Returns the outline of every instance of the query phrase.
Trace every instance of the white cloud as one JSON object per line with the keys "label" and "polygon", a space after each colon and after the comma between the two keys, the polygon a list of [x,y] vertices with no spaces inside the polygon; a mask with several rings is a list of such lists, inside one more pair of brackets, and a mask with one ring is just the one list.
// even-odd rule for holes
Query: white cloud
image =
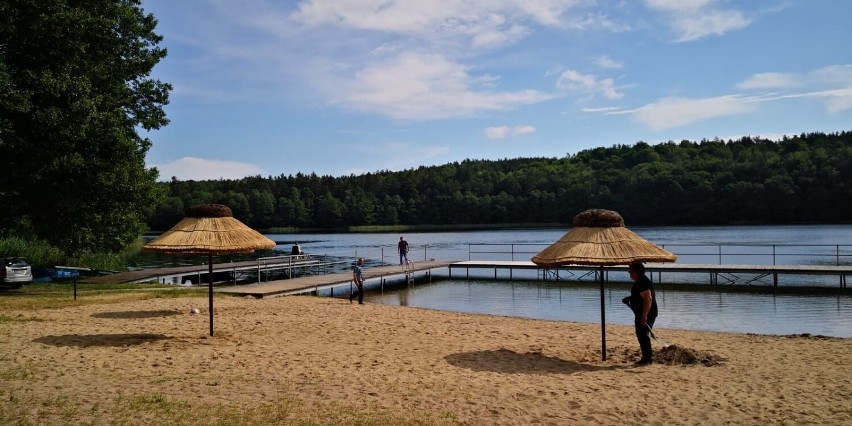
{"label": "white cloud", "polygon": [[485,133],[487,138],[492,140],[497,139],[502,139],[508,136],[510,132],[510,128],[507,126],[503,126],[499,127],[490,127],[485,129]]}
{"label": "white cloud", "polygon": [[752,20],[748,19],[740,11],[705,11],[698,14],[679,16],[675,18],[672,24],[673,28],[681,35],[676,41],[683,42],[693,41],[712,35],[723,35],[726,33],[744,28],[751,24]]}
{"label": "white cloud", "polygon": [[811,73],[814,80],[821,83],[832,84],[832,83],[839,84],[846,86],[852,86],[852,65],[833,65],[821,68]]}
{"label": "white cloud", "polygon": [[581,92],[591,95],[599,93],[609,99],[618,99],[624,95],[618,92],[614,86],[614,81],[609,78],[599,80],[593,75],[582,74],[573,70],[566,70],[560,76],[557,82],[557,88],[568,91]]}
{"label": "white cloud", "polygon": [[779,73],[759,73],[751,76],[743,82],[737,84],[737,87],[743,89],[773,89],[793,87],[797,85],[795,78],[791,75]]}
{"label": "white cloud", "polygon": [[239,179],[243,177],[257,175],[261,173],[260,169],[255,165],[231,161],[212,160],[193,157],[184,157],[171,162],[156,166],[160,173],[160,180],[170,180],[172,176],[182,181],[191,180]]}
{"label": "white cloud", "polygon": [[596,58],[595,63],[599,66],[603,68],[610,69],[619,69],[623,67],[623,63],[615,61],[607,56],[606,55]]}
{"label": "white cloud", "polygon": [[852,109],[852,88],[847,89],[837,90],[827,92],[825,93],[827,110],[831,113],[836,113],[847,110]]}
{"label": "white cloud", "polygon": [[513,129],[513,136],[520,136],[534,133],[536,129],[532,126],[518,126]]}
{"label": "white cloud", "polygon": [[683,126],[699,121],[718,117],[743,114],[754,111],[756,106],[753,100],[731,95],[700,99],[678,98],[665,98],[633,110],[614,112],[609,114],[631,114],[640,122],[649,128],[656,131]]}
{"label": "white cloud", "polygon": [[415,1],[399,0],[364,1],[339,0],[307,0],[299,3],[297,10],[289,18],[306,26],[330,25],[372,31],[412,35],[434,39],[452,37],[458,37],[468,40],[471,45],[479,47],[491,47],[513,43],[530,34],[524,22],[533,22],[546,26],[558,26],[562,24],[562,16],[564,12],[579,2],[575,0],[546,0],[540,1],[518,0],[488,1],[466,0]]}
{"label": "white cloud", "polygon": [[656,9],[675,12],[688,11],[696,11],[714,2],[714,0],[644,0],[649,7]]}
{"label": "white cloud", "polygon": [[836,113],[850,109],[852,109],[852,88],[830,90],[802,93],[779,95],[762,99],[764,101],[810,98],[820,99],[824,101],[826,110],[831,113]]}
{"label": "white cloud", "polygon": [[697,99],[691,98],[670,97],[630,110],[613,109],[606,108],[584,109],[583,112],[597,112],[611,115],[630,114],[641,123],[655,131],[684,126],[696,122],[719,117],[751,113],[757,109],[760,104],[778,101],[801,99],[814,99],[822,101],[827,112],[834,114],[852,109],[852,65],[832,65],[802,74],[789,74],[768,72],[754,74],[738,84],[738,88],[746,90],[757,89],[768,89],[813,88],[814,90],[795,93],[774,93],[751,95],[731,95]]}
{"label": "white cloud", "polygon": [[613,106],[615,107],[610,107],[586,108],[582,108],[581,111],[587,113],[614,113],[622,110],[622,108],[621,107],[617,107]]}
{"label": "white cloud", "polygon": [[813,89],[808,92],[765,95],[760,101],[811,98],[824,100],[826,110],[832,113],[840,112],[852,108],[852,65],[831,65],[804,74],[764,73],[754,74],[736,86],[742,89],[773,89],[806,88]]}
{"label": "white cloud", "polygon": [[492,140],[501,139],[511,136],[521,136],[534,133],[535,131],[535,127],[527,125],[525,126],[515,126],[513,129],[508,126],[490,127],[485,129],[484,132],[487,138]]}
{"label": "white cloud", "polygon": [[398,119],[415,120],[428,120],[472,115],[484,111],[509,110],[522,105],[532,104],[551,99],[555,96],[532,90],[513,92],[497,92],[485,90],[494,80],[491,76],[471,76],[465,66],[435,54],[422,54],[406,53],[387,62],[370,66],[357,73],[348,90],[338,101],[358,109],[381,113]]}
{"label": "white cloud", "polygon": [[797,87],[805,86],[816,87],[852,87],[852,65],[845,64],[843,65],[832,65],[824,67],[805,73],[780,73],[770,72],[754,74],[742,82],[736,86],[745,89],[771,89]]}
{"label": "white cloud", "polygon": [[754,21],[737,10],[722,10],[715,7],[716,0],[645,0],[647,7],[663,12],[665,16],[665,21],[678,35],[676,41],[681,42],[694,41],[712,35],[721,35],[744,28],[750,25]]}

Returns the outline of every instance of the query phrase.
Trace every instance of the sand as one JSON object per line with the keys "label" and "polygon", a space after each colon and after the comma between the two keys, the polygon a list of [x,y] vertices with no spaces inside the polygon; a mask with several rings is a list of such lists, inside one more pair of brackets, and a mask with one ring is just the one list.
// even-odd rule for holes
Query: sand
{"label": "sand", "polygon": [[[658,329],[655,335],[676,346],[665,351],[655,342],[658,363],[633,368],[639,349],[631,326],[607,325],[608,360],[600,361],[600,325],[454,313],[399,306],[349,304],[347,300],[301,296],[263,299],[216,297],[214,335],[210,338],[206,298],[163,299],[3,313],[14,320],[0,322],[0,419],[7,423],[156,424],[148,409],[128,418],[125,401],[157,402],[167,407],[211,407],[194,420],[198,424],[214,423],[220,414],[242,412],[249,416],[274,406],[276,423],[318,424],[385,423],[494,425],[653,424],[821,424],[852,425],[852,340],[814,336],[768,336]],[[201,314],[190,314],[192,307],[201,308]]]}

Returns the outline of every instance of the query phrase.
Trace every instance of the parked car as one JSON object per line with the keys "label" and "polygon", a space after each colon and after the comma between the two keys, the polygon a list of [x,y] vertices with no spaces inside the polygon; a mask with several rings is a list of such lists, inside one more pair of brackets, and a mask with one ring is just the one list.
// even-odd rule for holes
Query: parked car
{"label": "parked car", "polygon": [[32,268],[23,257],[15,256],[2,256],[0,266],[0,285],[15,288],[19,288],[26,284],[32,283],[33,279]]}

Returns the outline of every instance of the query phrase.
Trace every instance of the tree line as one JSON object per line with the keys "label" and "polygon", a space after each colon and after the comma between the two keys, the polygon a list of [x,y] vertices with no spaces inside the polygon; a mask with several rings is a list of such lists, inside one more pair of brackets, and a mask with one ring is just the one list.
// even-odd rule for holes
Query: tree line
{"label": "tree line", "polygon": [[264,177],[256,176],[233,180],[181,181],[174,178],[165,185],[168,193],[147,222],[152,230],[166,230],[181,219],[185,208],[200,203],[218,203],[230,206],[236,218],[257,229],[280,227],[337,229],[368,225],[436,225],[541,224],[570,223],[575,214],[589,208],[604,208],[619,211],[629,225],[662,225],[838,223],[852,220],[852,132],[800,134],[777,141],[750,137],[733,140],[672,141],[656,145],[644,143],[589,149],[561,158],[526,158],[495,160],[472,160],[399,171],[386,171],[338,177],[299,174]]}

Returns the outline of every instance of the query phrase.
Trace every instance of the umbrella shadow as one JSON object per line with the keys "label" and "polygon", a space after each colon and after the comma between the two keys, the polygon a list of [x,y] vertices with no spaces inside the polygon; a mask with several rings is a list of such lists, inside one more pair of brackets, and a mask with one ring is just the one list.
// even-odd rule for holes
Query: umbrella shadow
{"label": "umbrella shadow", "polygon": [[52,336],[46,336],[34,339],[34,342],[57,346],[66,346],[83,348],[90,347],[124,347],[143,344],[149,342],[171,339],[171,337],[160,334],[151,334],[137,333],[135,334],[100,334],[80,335],[76,334]]}
{"label": "umbrella shadow", "polygon": [[92,317],[99,318],[124,319],[140,319],[180,315],[181,311],[171,310],[158,310],[154,311],[130,311],[108,312],[96,313],[91,315]]}
{"label": "umbrella shadow", "polygon": [[539,352],[520,353],[502,348],[497,350],[466,352],[447,355],[445,358],[449,364],[457,367],[469,369],[475,371],[482,371],[512,374],[571,374],[579,372],[610,370],[619,367],[611,366],[599,366],[566,360],[559,358],[546,356]]}

